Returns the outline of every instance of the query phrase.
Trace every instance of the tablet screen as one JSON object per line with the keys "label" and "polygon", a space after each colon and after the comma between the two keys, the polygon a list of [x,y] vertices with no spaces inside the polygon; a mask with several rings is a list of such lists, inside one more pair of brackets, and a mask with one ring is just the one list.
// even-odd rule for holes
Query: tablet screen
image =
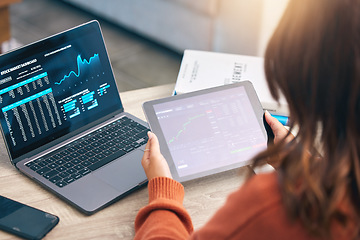
{"label": "tablet screen", "polygon": [[255,155],[266,148],[267,144],[266,135],[255,113],[251,102],[244,86],[239,86],[231,88],[167,102],[154,104],[153,108],[162,133],[178,175],[180,178],[192,175],[196,175],[200,172],[210,172],[215,169],[226,169],[234,164],[243,163],[242,165],[246,165]]}

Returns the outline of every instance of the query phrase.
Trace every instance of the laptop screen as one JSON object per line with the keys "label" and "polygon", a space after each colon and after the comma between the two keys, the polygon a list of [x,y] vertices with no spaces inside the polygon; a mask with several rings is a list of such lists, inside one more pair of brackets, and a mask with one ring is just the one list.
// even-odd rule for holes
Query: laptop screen
{"label": "laptop screen", "polygon": [[117,110],[122,111],[122,106],[99,26],[95,20],[84,25],[45,39],[9,53],[0,56],[0,121],[4,136],[12,159],[19,157],[39,147],[101,118]]}

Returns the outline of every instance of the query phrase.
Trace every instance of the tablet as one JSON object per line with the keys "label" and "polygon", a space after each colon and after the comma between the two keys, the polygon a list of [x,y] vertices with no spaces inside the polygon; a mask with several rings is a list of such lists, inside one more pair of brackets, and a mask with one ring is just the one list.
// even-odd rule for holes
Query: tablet
{"label": "tablet", "polygon": [[267,134],[263,122],[264,112],[253,86],[248,80],[242,82],[221,86],[146,102],[142,105],[144,112],[151,129],[158,137],[161,151],[168,163],[173,177],[177,181],[182,182],[236,168],[250,164],[253,157],[267,148]]}

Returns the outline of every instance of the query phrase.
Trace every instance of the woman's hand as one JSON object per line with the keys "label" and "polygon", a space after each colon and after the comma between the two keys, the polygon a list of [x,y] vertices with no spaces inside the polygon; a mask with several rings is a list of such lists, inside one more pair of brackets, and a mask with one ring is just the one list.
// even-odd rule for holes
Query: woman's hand
{"label": "woman's hand", "polygon": [[[278,143],[283,139],[285,139],[285,143],[287,143],[294,139],[294,137],[291,133],[290,135],[289,132],[277,119],[273,117],[266,111],[265,114],[265,119],[268,124],[272,130],[274,135],[274,144]],[[280,165],[280,163],[279,158],[272,158],[268,160],[268,164],[270,164],[273,168],[277,169]]]}
{"label": "woman's hand", "polygon": [[266,111],[265,114],[265,118],[267,123],[268,123],[274,134],[274,144],[275,144],[281,141],[282,139],[286,138],[286,142],[290,142],[295,137],[291,134],[289,134],[289,132],[276,118],[272,117],[270,113]]}
{"label": "woman's hand", "polygon": [[157,136],[153,133],[148,131],[148,135],[149,139],[146,145],[144,154],[141,162],[147,177],[149,181],[154,178],[157,177],[165,177],[172,178],[172,176],[168,165],[165,159],[161,153],[159,144]]}

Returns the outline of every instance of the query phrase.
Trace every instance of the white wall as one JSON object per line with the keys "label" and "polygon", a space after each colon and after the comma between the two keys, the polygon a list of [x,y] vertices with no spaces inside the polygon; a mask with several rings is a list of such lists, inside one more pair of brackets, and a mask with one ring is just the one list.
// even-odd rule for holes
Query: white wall
{"label": "white wall", "polygon": [[213,45],[212,51],[236,54],[249,55],[256,55],[258,51],[258,46],[260,37],[260,33],[263,4],[264,0],[219,0],[218,9],[218,15],[214,22]]}
{"label": "white wall", "polygon": [[264,56],[265,51],[266,49],[267,43],[276,27],[286,7],[289,0],[263,0],[263,13],[261,23],[259,41],[258,51],[257,55],[260,56]]}

